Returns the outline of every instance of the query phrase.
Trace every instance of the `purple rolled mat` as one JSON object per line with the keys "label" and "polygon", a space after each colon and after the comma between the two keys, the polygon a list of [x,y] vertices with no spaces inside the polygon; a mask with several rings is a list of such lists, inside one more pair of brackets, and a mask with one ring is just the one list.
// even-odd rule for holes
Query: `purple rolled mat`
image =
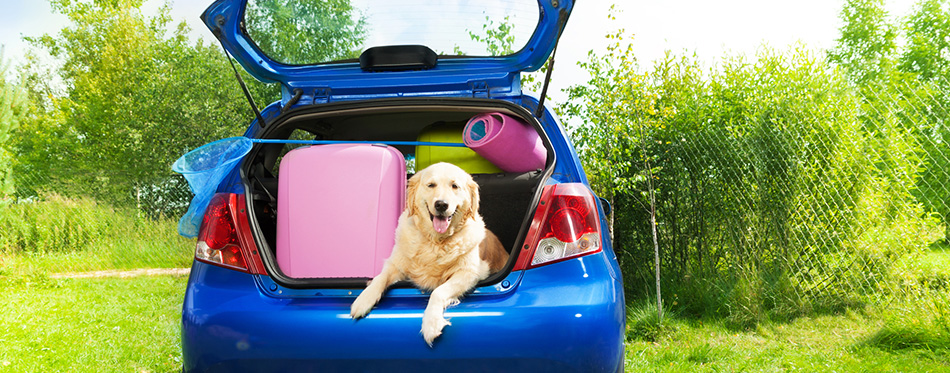
{"label": "purple rolled mat", "polygon": [[536,130],[522,120],[500,113],[495,112],[479,114],[473,117],[468,121],[463,131],[463,138],[465,145],[506,172],[517,173],[527,172],[544,168],[547,152]]}

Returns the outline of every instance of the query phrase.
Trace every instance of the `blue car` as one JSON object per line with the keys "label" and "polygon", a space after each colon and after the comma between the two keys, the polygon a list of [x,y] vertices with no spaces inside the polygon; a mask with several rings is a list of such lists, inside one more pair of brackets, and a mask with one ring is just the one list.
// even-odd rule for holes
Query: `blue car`
{"label": "blue car", "polygon": [[[255,143],[219,184],[204,213],[183,306],[181,340],[184,372],[335,371],[500,371],[617,372],[623,370],[625,311],[622,278],[605,219],[610,206],[593,194],[571,141],[552,111],[522,89],[522,73],[539,70],[552,53],[575,0],[421,1],[313,0],[217,0],[201,16],[228,53],[255,79],[280,84],[281,99],[258,111],[248,93],[253,118],[245,136]],[[367,242],[391,242],[392,238],[365,227],[365,222],[335,220],[330,207],[310,207],[314,222],[289,221],[286,212],[291,195],[283,185],[291,182],[280,166],[286,155],[300,148],[338,144],[381,144],[398,152],[407,177],[433,162],[449,161],[468,171],[479,185],[483,220],[510,253],[504,269],[490,275],[444,314],[451,322],[431,347],[420,336],[420,325],[429,295],[406,282],[393,285],[367,317],[353,321],[349,308],[374,274],[345,275],[316,272],[293,274],[282,257],[289,254],[279,231],[289,224],[306,227],[332,222],[336,228],[308,244],[331,255],[326,260],[342,258],[359,263]],[[490,152],[458,146],[487,136],[486,122],[472,123],[472,118],[499,115],[524,126],[523,140],[510,140],[503,151]],[[347,192],[338,175],[323,175],[314,168],[317,181]],[[346,172],[355,178],[371,171],[357,166]],[[536,165],[527,170],[510,165],[525,160]],[[307,186],[318,194],[322,185]]]}

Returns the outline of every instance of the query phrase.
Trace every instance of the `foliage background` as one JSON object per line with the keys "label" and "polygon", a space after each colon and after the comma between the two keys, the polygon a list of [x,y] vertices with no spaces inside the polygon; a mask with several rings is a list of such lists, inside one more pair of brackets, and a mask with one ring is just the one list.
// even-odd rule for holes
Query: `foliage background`
{"label": "foliage background", "polygon": [[[911,329],[906,319],[924,326],[923,347],[950,347],[947,254],[950,213],[950,130],[946,121],[950,86],[950,1],[920,0],[912,13],[896,23],[883,12],[883,0],[850,0],[844,4],[839,45],[824,54],[800,45],[786,50],[763,49],[757,56],[723,56],[715,66],[704,66],[696,55],[670,55],[652,66],[641,66],[630,48],[631,36],[621,30],[606,36],[613,44],[604,52],[591,52],[582,66],[592,78],[567,90],[569,99],[557,108],[565,118],[596,192],[613,203],[613,241],[623,267],[628,300],[635,306],[655,295],[653,237],[649,214],[655,208],[664,305],[682,317],[718,317],[733,327],[753,328],[763,322],[869,307],[891,307],[882,344]],[[18,68],[19,80],[0,83],[0,275],[88,271],[97,269],[188,266],[194,243],[170,234],[190,197],[182,178],[170,173],[169,164],[186,152],[213,139],[239,135],[251,116],[225,56],[214,42],[188,40],[184,26],[172,24],[166,5],[155,17],[141,13],[142,0],[85,1],[51,0],[54,10],[67,16],[71,24],[57,34],[29,38],[37,53],[48,53],[57,63],[46,67],[37,55]],[[330,17],[331,22],[348,22],[338,44],[314,45],[308,54],[351,55],[362,36],[362,22],[351,17]],[[504,50],[506,23],[487,25],[471,38]],[[280,88],[244,76],[258,102],[276,101]],[[303,57],[284,46],[292,40],[260,40],[292,61]],[[661,336],[656,320],[634,325],[649,339]],[[319,2],[258,1],[262,6],[283,7],[323,4]],[[538,87],[538,79],[527,78],[524,86]]]}
{"label": "foliage background", "polygon": [[[176,223],[192,197],[183,178],[171,171],[170,165],[183,154],[214,139],[241,135],[253,116],[228,60],[217,41],[189,40],[187,25],[173,23],[168,2],[153,15],[143,14],[143,0],[90,1],[49,0],[53,11],[67,16],[69,24],[57,33],[24,38],[33,46],[26,63],[18,67],[18,82],[0,81],[0,158],[0,270],[19,273],[38,271],[64,272],[101,269],[151,267],[183,267],[189,264],[194,244],[173,234]],[[328,3],[320,1],[289,2],[276,0],[255,2],[259,7],[293,8],[317,16],[332,8],[336,20],[350,20],[348,28],[308,32],[313,41],[336,39],[337,43],[314,43],[304,51],[311,57],[341,56],[340,45],[355,45],[362,37],[363,20],[349,16],[353,10],[345,0]],[[280,86],[259,82],[240,71],[256,101],[271,103],[280,97]],[[286,51],[293,40],[260,39],[270,47]],[[7,78],[5,62],[1,76]],[[352,47],[342,54],[352,55]]]}
{"label": "foliage background", "polygon": [[[764,48],[751,60],[743,56],[724,56],[715,67],[703,67],[696,56],[668,54],[666,58],[650,67],[640,67],[623,30],[607,36],[613,42],[604,54],[591,52],[583,65],[592,79],[568,90],[570,100],[559,108],[564,115],[581,123],[570,129],[595,189],[614,204],[613,231],[615,247],[620,253],[628,299],[655,298],[653,237],[649,211],[656,208],[663,302],[683,315],[724,317],[733,326],[745,328],[767,320],[787,320],[804,315],[907,301],[921,294],[947,294],[946,275],[920,278],[914,264],[942,251],[946,242],[950,175],[948,169],[947,80],[947,23],[933,20],[949,15],[947,2],[922,1],[898,27],[883,11],[883,1],[847,1],[842,12],[843,25],[838,45],[825,56],[800,45],[783,52]],[[947,330],[947,320],[931,320],[938,330]],[[901,34],[910,41],[900,48],[894,41]]]}
{"label": "foliage background", "polygon": [[[697,55],[670,55],[655,64],[641,66],[629,45],[633,38],[622,30],[606,35],[612,46],[581,63],[592,78],[567,90],[569,100],[558,106],[597,193],[613,203],[613,244],[621,260],[628,304],[627,369],[742,370],[755,369],[940,370],[950,359],[950,130],[947,123],[950,63],[950,0],[920,0],[908,16],[896,20],[883,12],[883,0],[850,0],[844,3],[839,44],[825,54],[801,45],[785,50],[762,49],[756,56],[723,56],[714,66],[705,66]],[[71,23],[59,33],[28,38],[35,51],[26,64],[12,67],[0,57],[0,285],[8,305],[0,314],[0,370],[128,370],[175,371],[181,366],[177,329],[184,277],[63,279],[71,273],[115,269],[188,267],[193,257],[194,241],[174,235],[177,219],[191,198],[184,181],[167,167],[180,155],[213,139],[239,135],[252,116],[224,54],[215,42],[188,40],[186,27],[172,22],[167,5],[154,15],[142,14],[143,0],[50,0],[54,10],[67,16]],[[352,57],[364,26],[360,20],[322,12],[322,5],[349,10],[347,1],[255,1],[274,10],[309,5],[330,22],[345,23],[346,35],[304,29],[312,41],[329,36],[340,43],[289,50],[284,40],[255,37],[270,50],[295,61],[315,53]],[[472,30],[471,38],[503,51],[510,48],[507,22]],[[258,82],[241,72],[258,103],[278,99],[281,87]],[[662,300],[656,298],[651,210],[656,211]],[[525,74],[522,85],[539,92],[541,74]],[[53,65],[44,64],[43,53],[52,56]]]}

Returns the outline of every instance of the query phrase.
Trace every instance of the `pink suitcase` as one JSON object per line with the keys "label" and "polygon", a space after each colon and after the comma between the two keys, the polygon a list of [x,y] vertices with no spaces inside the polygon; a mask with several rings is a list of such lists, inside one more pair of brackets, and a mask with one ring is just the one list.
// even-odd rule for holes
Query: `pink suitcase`
{"label": "pink suitcase", "polygon": [[394,148],[383,145],[359,144],[334,144],[298,148],[287,153],[281,161],[279,171],[276,252],[278,264],[285,275],[295,278],[321,278],[372,277],[378,274],[391,252],[398,218],[405,205],[406,183],[406,165],[402,154]]}

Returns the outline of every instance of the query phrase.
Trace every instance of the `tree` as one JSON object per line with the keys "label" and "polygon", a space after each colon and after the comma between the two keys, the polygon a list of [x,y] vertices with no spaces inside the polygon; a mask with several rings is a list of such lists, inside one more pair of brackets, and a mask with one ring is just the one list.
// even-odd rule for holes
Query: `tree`
{"label": "tree", "polygon": [[912,106],[898,109],[907,112],[906,119],[919,140],[923,155],[924,166],[920,174],[915,193],[928,210],[940,216],[945,228],[945,240],[950,241],[950,169],[950,123],[947,118],[950,113],[950,0],[922,0],[916,4],[911,13],[902,23],[907,42],[900,56],[898,69],[902,72],[914,76],[917,81],[901,82],[897,88]]}
{"label": "tree", "polygon": [[[860,119],[866,131],[877,138],[873,151],[886,158],[894,143],[885,139],[887,131],[912,139],[914,158],[920,160],[916,170],[910,172],[915,175],[913,193],[926,210],[939,216],[945,226],[945,236],[950,240],[950,202],[947,198],[950,193],[950,125],[946,120],[950,106],[950,3],[945,0],[920,0],[907,17],[901,19],[899,26],[894,25],[883,8],[883,0],[848,0],[841,14],[843,24],[837,46],[829,52],[829,58],[846,72],[862,98],[862,112]],[[901,31],[906,43],[899,47],[895,41]],[[883,176],[897,180],[903,177],[898,172]]]}
{"label": "tree", "polygon": [[[246,118],[237,114],[248,112],[241,105],[241,94],[233,84],[219,84],[230,79],[221,54],[213,45],[190,45],[184,23],[170,31],[171,20],[167,3],[154,18],[145,16],[140,9],[144,0],[127,0],[82,2],[55,0],[51,2],[53,10],[67,16],[71,23],[55,36],[47,35],[26,39],[35,47],[46,51],[62,65],[55,72],[65,84],[64,96],[57,97],[54,92],[36,93],[33,97],[49,97],[51,102],[45,109],[38,103],[35,118],[21,134],[19,147],[21,168],[46,169],[46,178],[74,194],[85,194],[119,204],[141,203],[142,194],[156,184],[168,183],[170,164],[186,150],[218,137],[238,135]],[[35,82],[54,78],[47,76],[30,80]],[[45,87],[33,86],[32,91],[42,92]]]}
{"label": "tree", "polygon": [[840,29],[841,37],[837,40],[837,45],[828,52],[829,60],[843,67],[849,76],[856,82],[865,82],[877,79],[886,74],[893,66],[897,46],[895,41],[897,36],[897,30],[890,20],[884,6],[884,0],[847,0],[843,7],[841,14],[843,25]]}
{"label": "tree", "polygon": [[[182,190],[183,181],[169,171],[171,164],[185,152],[213,140],[242,134],[252,116],[218,42],[189,41],[185,24],[173,25],[167,3],[151,18],[141,12],[144,0],[51,0],[52,9],[67,16],[71,23],[57,34],[27,38],[31,45],[50,54],[60,65],[52,74],[24,66],[33,109],[31,119],[22,127],[17,140],[18,168],[26,172],[38,173],[38,178],[62,193],[87,195],[118,204],[141,206],[161,215],[178,214],[161,206],[148,207],[149,203],[169,205],[169,192]],[[270,102],[279,99],[277,87],[249,81],[253,97]],[[59,92],[42,83],[56,78],[63,80],[65,89]],[[172,205],[177,208],[190,197],[181,192]]]}
{"label": "tree", "polygon": [[[514,46],[516,39],[514,31],[515,26],[510,20],[507,15],[496,27],[494,21],[489,17],[485,17],[486,23],[483,23],[481,33],[468,30],[468,34],[472,41],[479,43],[484,44],[489,56],[503,56],[515,53]],[[522,72],[520,82],[523,90],[531,90],[540,94],[543,88],[543,81],[540,77],[545,77],[552,59],[548,59],[541,68],[534,72]],[[454,49],[454,55],[467,55],[457,44]]]}
{"label": "tree", "polygon": [[915,5],[911,14],[904,20],[903,27],[907,41],[900,59],[899,69],[904,72],[915,73],[921,80],[946,80],[950,75],[950,41],[950,2],[943,0],[922,0]]}
{"label": "tree", "polygon": [[[512,54],[515,52],[514,48],[515,36],[513,32],[515,25],[510,21],[510,17],[506,16],[503,21],[500,22],[496,28],[493,20],[486,16],[485,18],[486,22],[482,27],[482,33],[468,31],[470,37],[473,41],[484,44],[489,56],[503,56]],[[456,46],[456,53],[462,55],[460,49]]]}
{"label": "tree", "polygon": [[0,46],[0,204],[6,201],[8,197],[14,193],[14,186],[12,168],[13,156],[9,150],[11,133],[19,127],[25,113],[26,105],[25,94],[19,85],[8,81],[8,65],[3,55],[3,50]]}
{"label": "tree", "polygon": [[280,62],[288,64],[310,64],[358,57],[361,52],[360,48],[365,36],[365,19],[355,17],[355,10],[348,0],[253,0],[248,2],[245,19],[248,34],[266,55]]}

